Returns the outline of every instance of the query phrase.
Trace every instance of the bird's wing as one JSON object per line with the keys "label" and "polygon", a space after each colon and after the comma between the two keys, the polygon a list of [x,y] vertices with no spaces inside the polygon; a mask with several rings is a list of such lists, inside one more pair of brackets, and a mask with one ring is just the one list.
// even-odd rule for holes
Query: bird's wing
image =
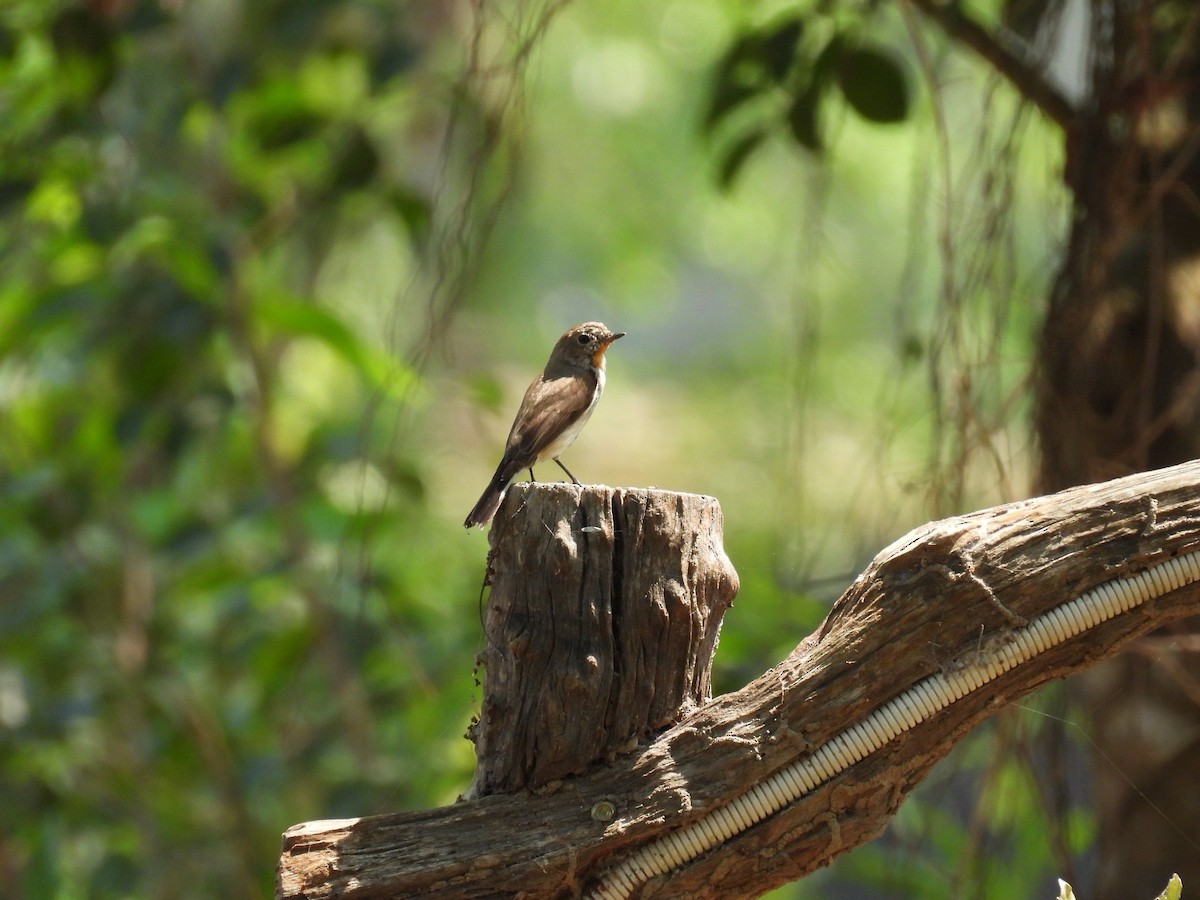
{"label": "bird's wing", "polygon": [[595,389],[595,375],[588,372],[582,376],[547,379],[542,374],[531,384],[524,397],[506,444],[505,457],[512,460],[517,470],[532,465],[555,438],[587,412]]}

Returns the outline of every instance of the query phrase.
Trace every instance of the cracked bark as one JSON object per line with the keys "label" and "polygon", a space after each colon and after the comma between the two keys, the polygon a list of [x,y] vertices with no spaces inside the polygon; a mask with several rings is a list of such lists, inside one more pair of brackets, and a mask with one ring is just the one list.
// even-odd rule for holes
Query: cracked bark
{"label": "cracked bark", "polygon": [[[840,599],[821,634],[807,637],[785,660],[740,690],[713,699],[630,752],[534,790],[493,795],[435,810],[297,825],[285,833],[277,883],[278,897],[568,897],[581,895],[609,867],[668,831],[691,824],[854,724],[908,687],[1012,631],[1012,617],[1034,618],[1100,584],[1200,548],[1200,461],[994,508],[922,526],[883,550]],[[1145,632],[1200,609],[1200,584],[1191,584],[1108,620],[1014,668],[809,792],[790,806],[709,852],[641,886],[636,897],[749,897],[806,875],[881,832],[910,791],[959,740],[996,711],[1038,687],[1103,660]]]}
{"label": "cracked bark", "polygon": [[541,787],[632,747],[711,699],[710,670],[721,621],[737,590],[737,576],[722,548],[722,518],[715,499],[693,494],[560,484],[517,484],[508,492],[490,533],[491,590],[485,621],[486,645],[481,657],[485,674],[480,720],[471,728],[479,759],[470,797]]}

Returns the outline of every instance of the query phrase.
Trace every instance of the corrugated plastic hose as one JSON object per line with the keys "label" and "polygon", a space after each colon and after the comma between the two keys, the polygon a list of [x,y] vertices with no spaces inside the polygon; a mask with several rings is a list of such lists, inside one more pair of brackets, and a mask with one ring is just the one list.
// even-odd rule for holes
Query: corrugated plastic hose
{"label": "corrugated plastic hose", "polygon": [[1005,635],[1005,640],[974,655],[961,665],[923,679],[808,755],[787,766],[727,804],[682,829],[659,837],[602,875],[599,886],[587,895],[598,900],[624,900],[643,882],[685,864],[777,812],[961,698],[1017,666],[1103,622],[1127,612],[1144,603],[1200,579],[1200,551],[1165,561],[1138,574],[1098,585],[1081,596],[1032,620],[1028,625]]}

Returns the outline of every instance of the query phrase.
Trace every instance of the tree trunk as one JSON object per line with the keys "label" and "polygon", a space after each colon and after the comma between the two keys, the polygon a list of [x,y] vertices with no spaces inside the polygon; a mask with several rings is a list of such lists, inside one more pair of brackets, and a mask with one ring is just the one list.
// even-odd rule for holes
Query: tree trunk
{"label": "tree trunk", "polygon": [[[1085,102],[1075,109],[1044,76],[1032,52],[1015,52],[1011,34],[997,35],[970,19],[960,5],[931,0],[912,2],[959,43],[977,53],[1066,134],[1066,179],[1074,201],[1070,242],[1051,297],[1038,348],[1035,423],[1040,452],[1036,490],[1045,492],[1170,465],[1200,456],[1200,5],[1193,0],[1089,0],[1090,34],[1074,38],[1089,51],[1092,69]],[[1193,652],[1200,621],[1174,623],[1172,633],[1189,639],[1157,642],[1157,656],[1122,657],[1075,683],[1084,708],[1094,714],[1101,870],[1098,886],[1080,886],[1098,900],[1152,895],[1175,870],[1186,884],[1200,882],[1200,856],[1190,836],[1200,830],[1200,798],[1178,787],[1193,784],[1200,761],[1200,654]],[[1063,16],[1065,4],[1005,4],[1012,21],[1042,24]]]}
{"label": "tree trunk", "polygon": [[[1039,489],[1045,491],[1171,465],[1200,455],[1200,6],[1171,0],[1134,4],[1094,1],[1092,100],[1068,133],[1066,176],[1076,202],[1072,233],[1041,338],[1036,424],[1041,453]],[[1098,755],[1093,766],[1101,824],[1099,885],[1086,891],[1099,899],[1154,895],[1172,871],[1180,872],[1184,885],[1200,885],[1200,857],[1193,837],[1200,827],[1196,772],[1200,770],[1200,656],[1180,642],[1158,641],[1155,655],[1123,655],[1075,682],[1083,707],[1093,714]],[[1171,633],[1197,634],[1197,621],[1175,623]]]}
{"label": "tree trunk", "polygon": [[738,577],[722,547],[722,516],[716,499],[693,494],[561,484],[515,484],[508,492],[490,533],[491,590],[485,623],[484,690],[480,721],[471,730],[478,755],[471,797],[543,786],[632,747],[711,699],[710,672],[722,618],[737,592]]}

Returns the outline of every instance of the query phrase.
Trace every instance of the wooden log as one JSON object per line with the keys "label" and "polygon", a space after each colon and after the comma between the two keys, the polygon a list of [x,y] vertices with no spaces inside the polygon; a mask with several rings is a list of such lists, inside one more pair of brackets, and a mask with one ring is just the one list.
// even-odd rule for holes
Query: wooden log
{"label": "wooden log", "polygon": [[731,605],[738,586],[737,575],[722,547],[722,515],[715,498],[664,491],[538,483],[513,485],[496,515],[490,537],[491,590],[485,619],[484,690],[480,719],[470,731],[477,749],[477,767],[470,797],[545,786],[632,747],[711,699],[711,666],[724,611]]}
{"label": "wooden log", "polygon": [[[632,753],[538,794],[494,795],[440,809],[295,825],[284,834],[275,895],[279,898],[382,897],[570,897],[589,892],[621,858],[669,833],[690,826],[748,791],[788,763],[805,757],[907,687],[983,649],[1026,621],[1094,587],[1200,548],[1200,460],[1175,467],[1007,505],[924,526],[883,551],[840,600],[821,641],[814,633],[781,663],[738,691],[716,698]],[[1150,630],[1200,610],[1199,580],[1103,622],[1034,658],[897,737],[892,743],[813,789],[790,806],[714,849],[646,882],[636,896],[750,897],[809,873],[878,834],[912,788],[973,727],[1038,686],[1085,668]]]}

